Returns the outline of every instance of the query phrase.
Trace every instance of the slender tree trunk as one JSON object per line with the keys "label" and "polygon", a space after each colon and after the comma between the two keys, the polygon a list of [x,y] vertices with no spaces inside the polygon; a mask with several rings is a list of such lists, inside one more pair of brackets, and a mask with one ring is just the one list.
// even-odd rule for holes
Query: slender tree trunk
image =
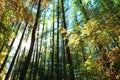
{"label": "slender tree trunk", "polygon": [[[19,75],[20,65],[21,65],[19,60],[20,58],[21,46],[18,52],[18,55],[15,63],[14,70],[12,72],[12,80],[18,79],[17,78]],[[24,52],[23,51],[23,53],[24,53]]]}
{"label": "slender tree trunk", "polygon": [[33,80],[33,78],[34,66],[35,54],[35,50],[34,50],[32,55],[33,59],[32,57],[32,63],[30,67],[31,71],[30,72],[29,80]]}
{"label": "slender tree trunk", "polygon": [[57,60],[57,66],[56,64],[57,68],[56,66],[57,69],[57,73],[56,71],[57,75],[57,80],[61,80],[60,79],[59,73],[60,75],[59,68],[59,0],[58,0],[58,4],[57,13],[57,52],[56,56]]}
{"label": "slender tree trunk", "polygon": [[8,80],[12,69],[16,58],[21,45],[25,32],[26,28],[28,24],[27,22],[26,24],[23,32],[19,43],[16,51],[13,58],[9,68],[5,78],[5,80]]}
{"label": "slender tree trunk", "polygon": [[[67,63],[71,66],[69,67],[70,75],[70,80],[75,80],[74,71],[72,64],[71,54],[70,53],[70,49],[68,45],[67,47],[68,43],[68,38],[66,38],[65,41],[65,45],[67,58]],[[63,17],[63,21],[64,29],[67,30],[67,28],[65,18],[64,5],[63,1],[64,2],[65,1],[61,0],[62,9]],[[67,33],[66,31],[65,36]]]}
{"label": "slender tree trunk", "polygon": [[[45,46],[43,58],[43,66],[42,70],[44,75],[43,76],[43,80],[44,80],[48,79],[46,77],[46,69],[45,71],[46,63],[46,54],[47,46],[46,41],[47,37],[45,37],[45,43],[44,41],[45,45],[43,46]],[[47,35],[46,34],[46,36],[47,36]]]}
{"label": "slender tree trunk", "polygon": [[[4,47],[5,46],[6,46],[4,42],[0,48],[0,53],[3,51]],[[17,34],[16,33],[17,33],[19,29],[19,25],[16,32],[15,35],[16,36]],[[14,24],[13,22],[11,26],[14,27],[15,22]],[[12,49],[7,49],[10,50]],[[16,22],[16,24],[17,24],[17,23]],[[1,72],[0,71],[0,73],[1,73]],[[14,37],[14,38],[15,38],[15,37]]]}
{"label": "slender tree trunk", "polygon": [[[45,25],[45,20],[46,14],[45,16],[46,12],[45,14],[46,10],[44,13],[44,19],[42,31],[40,43],[40,50],[39,48],[40,51],[38,52],[41,53],[42,49],[43,36]],[[40,58],[40,54],[39,54],[39,58]]]}
{"label": "slender tree trunk", "polygon": [[15,34],[15,36],[12,41],[10,45],[10,50],[9,48],[8,53],[5,58],[2,64],[0,69],[0,73],[1,73],[5,65],[8,58],[10,52],[12,48],[14,42],[17,34],[18,34],[19,29],[21,25],[21,22],[18,26],[17,30]]}
{"label": "slender tree trunk", "polygon": [[[64,43],[65,44],[63,39],[62,43],[63,49],[63,62],[64,68],[63,66],[64,70],[64,80],[67,80],[67,76],[66,69],[66,57],[65,53],[65,49],[64,45],[65,47]],[[64,38],[64,37],[63,36],[63,38]]]}
{"label": "slender tree trunk", "polygon": [[36,50],[38,47],[38,40],[36,40],[36,42],[34,43],[36,43],[34,47],[35,47],[35,55],[36,53],[35,60],[34,71],[33,76],[33,80],[35,80],[37,75],[38,65],[38,51]]}
{"label": "slender tree trunk", "polygon": [[[42,61],[39,60],[38,63],[39,65],[39,62],[41,67],[40,68],[41,70],[39,71],[43,71],[43,69],[42,60],[43,60],[42,55],[43,54],[42,51],[43,39],[44,32],[45,26],[45,21],[46,13],[46,9],[44,13],[44,18],[42,31],[40,43],[40,47],[39,51],[40,49],[38,57],[39,55],[39,59],[42,59],[41,60]],[[43,75],[39,75],[40,79],[43,80]]]}
{"label": "slender tree trunk", "polygon": [[[45,72],[46,61],[46,57],[47,47],[46,41],[45,43],[45,51],[44,62],[44,70],[43,71]],[[45,40],[46,40],[46,39],[45,38]]]}
{"label": "slender tree trunk", "polygon": [[[26,48],[25,46],[22,52],[22,56],[21,54],[20,57],[18,67],[18,73],[17,74],[19,75],[16,76],[18,80],[20,73],[20,72],[22,68],[25,56]],[[16,64],[17,64],[17,63],[16,62]]]}
{"label": "slender tree trunk", "polygon": [[[43,62],[43,68],[44,76],[43,80],[47,80],[46,75],[46,60],[47,48],[47,34],[45,34],[45,42],[44,40],[45,45],[44,56],[44,61],[43,59],[44,64]],[[46,25],[45,27],[45,33],[47,33],[47,29],[48,30]],[[44,13],[44,19],[45,20],[45,16],[46,17]],[[44,21],[45,24],[46,24],[45,21]],[[46,14],[46,11],[45,12]]]}
{"label": "slender tree trunk", "polygon": [[41,0],[39,0],[37,11],[35,23],[33,29],[31,39],[31,43],[30,48],[28,54],[28,56],[27,56],[25,61],[24,64],[22,71],[21,70],[19,80],[24,80],[27,72],[30,61],[32,54],[35,40],[35,35],[38,23],[38,21],[40,14],[40,9],[41,5],[39,4],[41,4]]}
{"label": "slender tree trunk", "polygon": [[53,33],[52,38],[52,48],[51,61],[51,80],[53,80],[53,76],[54,64],[54,0],[53,2],[53,30],[52,35]]}

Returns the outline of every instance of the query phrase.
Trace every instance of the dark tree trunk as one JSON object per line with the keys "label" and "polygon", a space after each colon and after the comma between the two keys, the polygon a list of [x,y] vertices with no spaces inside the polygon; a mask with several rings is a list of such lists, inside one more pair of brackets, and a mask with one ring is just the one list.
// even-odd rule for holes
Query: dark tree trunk
{"label": "dark tree trunk", "polygon": [[32,56],[33,57],[31,63],[30,70],[31,68],[30,73],[29,80],[33,80],[33,78],[34,66],[35,55],[35,51],[34,49]]}
{"label": "dark tree trunk", "polygon": [[57,80],[61,80],[60,79],[59,73],[60,75],[59,68],[59,0],[58,0],[58,4],[57,13],[57,52],[56,56],[57,60],[57,66],[56,64],[57,72],[56,71],[57,74]]}
{"label": "dark tree trunk", "polygon": [[[8,58],[9,54],[11,50],[16,37],[15,37],[14,37],[10,45],[10,49],[8,50],[8,54],[6,56],[2,64],[0,69],[0,73],[1,73],[5,65]],[[18,26],[17,30],[15,34],[15,36],[18,34],[19,29],[21,25],[21,22]]]}
{"label": "dark tree trunk", "polygon": [[[4,42],[0,48],[0,53],[1,53],[6,45]],[[16,33],[17,33],[19,29],[19,25],[15,34],[17,35],[14,36],[18,35]],[[14,27],[14,24],[16,23],[12,23],[11,26],[12,27]],[[9,48],[8,50],[10,50]],[[16,24],[17,26],[17,23]]]}
{"label": "dark tree trunk", "polygon": [[62,43],[63,49],[62,53],[63,51],[63,59],[64,71],[63,69],[64,75],[64,80],[67,80],[67,76],[66,73],[67,75],[66,70],[66,57],[65,53],[65,49],[64,45],[65,47],[64,43],[65,44],[63,39]]}
{"label": "dark tree trunk", "polygon": [[36,40],[36,43],[34,47],[35,47],[35,56],[36,54],[35,59],[35,63],[34,67],[33,80],[35,80],[36,79],[38,67],[38,51],[36,50],[38,47],[38,40]]}
{"label": "dark tree trunk", "polygon": [[52,38],[52,48],[51,61],[51,80],[53,80],[53,76],[54,64],[54,0],[53,2],[53,28],[52,35],[53,33]]}
{"label": "dark tree trunk", "polygon": [[[18,63],[19,61],[18,68],[18,73],[17,74],[19,75],[16,76],[18,80],[20,73],[20,72],[22,68],[25,56],[26,47],[25,49],[25,46],[22,52],[22,55],[20,57]],[[16,64],[17,64],[17,63],[16,62]]]}
{"label": "dark tree trunk", "polygon": [[[46,62],[46,57],[47,45],[45,41],[45,50],[44,61],[44,70],[43,70],[45,74],[45,70]],[[47,40],[47,38],[44,39]],[[47,35],[46,34],[46,36],[47,36]]]}
{"label": "dark tree trunk", "polygon": [[37,11],[35,23],[32,31],[31,42],[30,48],[28,54],[28,56],[27,56],[25,61],[24,64],[22,71],[21,70],[19,80],[24,80],[27,72],[28,68],[31,58],[33,50],[35,39],[35,35],[38,23],[38,21],[40,14],[41,0],[39,0]]}
{"label": "dark tree trunk", "polygon": [[[21,64],[20,61],[20,57],[21,47],[20,47],[17,58],[15,64],[14,68],[12,72],[12,78],[10,79],[15,80],[18,78],[20,69]],[[25,49],[24,51],[21,53],[24,53]]]}
{"label": "dark tree trunk", "polygon": [[25,32],[26,28],[28,24],[27,22],[26,24],[23,32],[19,43],[16,51],[13,58],[9,68],[5,78],[5,80],[8,80],[12,69],[16,58],[21,45]]}
{"label": "dark tree trunk", "polygon": [[[40,51],[39,51],[39,55],[38,56],[39,56],[39,58],[38,57],[39,61],[38,61],[38,64],[42,67],[40,67],[41,70],[40,71],[43,71],[42,59],[43,60],[42,55],[43,53],[42,53],[42,45],[43,45],[43,35],[44,35],[44,29],[45,29],[45,17],[46,17],[46,11],[44,12],[43,28],[42,28],[41,40],[40,40],[40,49],[39,49]],[[40,78],[40,80],[43,80],[43,75],[41,75],[39,74],[39,78]],[[41,59],[41,61],[40,60]],[[40,61],[40,62],[39,61]],[[40,64],[39,63],[40,63]]]}
{"label": "dark tree trunk", "polygon": [[[65,46],[67,58],[67,63],[71,66],[69,67],[70,75],[70,80],[75,80],[74,71],[72,64],[71,54],[70,53],[70,49],[68,45],[67,47],[68,43],[68,38],[66,38],[65,41]],[[61,0],[62,9],[63,17],[63,21],[64,29],[67,30],[67,28],[65,18],[64,5],[63,1],[64,2],[65,1]],[[66,32],[64,35],[66,35],[68,33]]]}

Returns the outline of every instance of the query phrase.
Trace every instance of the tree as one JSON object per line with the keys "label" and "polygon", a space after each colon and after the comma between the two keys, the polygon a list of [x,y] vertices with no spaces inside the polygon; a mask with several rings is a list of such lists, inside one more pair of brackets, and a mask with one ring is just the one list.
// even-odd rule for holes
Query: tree
{"label": "tree", "polygon": [[[70,80],[75,80],[74,74],[74,70],[72,66],[72,61],[70,51],[70,49],[68,45],[68,38],[66,38],[65,41],[65,46],[66,50],[65,48],[67,57],[67,63],[71,66],[69,67],[70,75]],[[67,30],[67,28],[65,18],[64,5],[63,0],[61,0],[62,7],[63,21],[63,25],[65,30]],[[65,32],[65,34],[66,36],[67,32]]]}
{"label": "tree", "polygon": [[53,0],[53,24],[52,22],[53,26],[52,39],[52,48],[51,61],[51,80],[53,80],[53,76],[54,68],[54,47],[55,49],[54,44],[55,44],[54,41],[54,34],[55,34],[54,30],[55,26],[54,28],[55,25],[54,24],[55,18],[54,20],[54,15],[55,11],[54,13],[55,2]]}
{"label": "tree", "polygon": [[2,64],[0,70],[0,74],[2,72],[7,60],[11,49],[15,40],[16,36],[18,33],[19,29],[21,25],[21,22],[18,26],[17,30],[16,31],[15,36],[12,41],[10,45],[10,50],[9,48],[8,53],[5,58]]}
{"label": "tree", "polygon": [[18,52],[20,48],[22,42],[25,32],[26,28],[28,24],[27,22],[26,24],[23,32],[19,43],[16,51],[11,63],[7,73],[5,79],[6,80],[8,80],[12,69],[16,58],[18,54]]}
{"label": "tree", "polygon": [[58,0],[58,4],[57,13],[57,51],[56,55],[57,61],[56,67],[57,69],[56,73],[57,75],[57,79],[59,80],[60,78],[59,73],[60,75],[59,70],[59,0]]}
{"label": "tree", "polygon": [[25,77],[29,64],[32,54],[35,40],[35,35],[38,23],[38,21],[40,13],[40,5],[41,7],[40,3],[41,5],[41,0],[39,0],[38,5],[36,17],[34,25],[32,32],[32,35],[30,48],[28,54],[28,56],[27,56],[25,61],[24,64],[22,71],[20,73],[20,77],[19,78],[20,80],[24,80],[25,78]]}

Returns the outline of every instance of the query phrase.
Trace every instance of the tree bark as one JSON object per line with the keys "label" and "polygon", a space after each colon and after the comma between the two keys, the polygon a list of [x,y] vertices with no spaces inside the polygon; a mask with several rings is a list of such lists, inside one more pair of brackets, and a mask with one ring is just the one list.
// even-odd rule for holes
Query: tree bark
{"label": "tree bark", "polygon": [[[64,40],[62,40],[63,51],[62,52],[63,52],[63,65],[64,65],[64,80],[67,80],[67,73],[66,73],[66,55],[65,55],[65,45],[64,46],[65,43]],[[64,35],[63,35],[64,36]],[[64,37],[63,38],[64,38]]]}
{"label": "tree bark", "polygon": [[19,43],[16,51],[11,63],[7,73],[5,79],[6,80],[8,80],[11,72],[16,58],[21,45],[25,32],[26,28],[28,24],[27,22],[26,24],[23,32]]}
{"label": "tree bark", "polygon": [[[74,71],[72,64],[71,54],[70,53],[70,49],[68,45],[67,47],[68,43],[68,38],[66,38],[65,41],[65,46],[67,58],[67,62],[70,66],[69,69],[70,73],[69,71],[70,76],[70,80],[75,80]],[[64,29],[67,30],[67,28],[65,18],[64,5],[63,0],[61,0],[62,9],[63,17],[63,21]],[[68,34],[67,33],[66,31],[64,35]]]}
{"label": "tree bark", "polygon": [[53,76],[54,64],[54,0],[53,2],[53,28],[52,35],[53,33],[52,38],[52,48],[51,61],[51,80],[53,80]]}
{"label": "tree bark", "polygon": [[27,56],[25,61],[24,64],[22,71],[21,70],[19,80],[24,80],[26,75],[27,71],[31,58],[33,50],[35,39],[35,35],[38,23],[38,21],[40,14],[41,0],[39,0],[37,11],[36,18],[32,32],[31,41],[30,50],[29,48],[28,56]]}
{"label": "tree bark", "polygon": [[57,13],[57,52],[56,56],[57,60],[57,64],[56,69],[57,67],[57,73],[56,71],[57,75],[57,80],[61,80],[60,79],[59,73],[60,75],[59,70],[59,0],[58,0],[58,4]]}
{"label": "tree bark", "polygon": [[[12,72],[12,78],[10,79],[15,80],[17,79],[19,75],[20,67],[22,63],[21,63],[20,59],[21,55],[20,57],[21,49],[21,47],[20,47],[17,58],[15,64],[14,68]],[[21,52],[24,54],[25,50],[25,49]]]}
{"label": "tree bark", "polygon": [[5,65],[9,55],[10,51],[12,48],[14,42],[17,34],[18,34],[19,29],[21,25],[21,22],[18,26],[17,30],[15,34],[15,36],[12,41],[10,45],[10,50],[9,48],[8,53],[5,58],[2,64],[0,69],[0,73],[1,73]]}
{"label": "tree bark", "polygon": [[33,78],[34,66],[35,54],[35,50],[34,50],[32,55],[32,59],[30,69],[31,69],[30,72],[29,80],[33,80]]}

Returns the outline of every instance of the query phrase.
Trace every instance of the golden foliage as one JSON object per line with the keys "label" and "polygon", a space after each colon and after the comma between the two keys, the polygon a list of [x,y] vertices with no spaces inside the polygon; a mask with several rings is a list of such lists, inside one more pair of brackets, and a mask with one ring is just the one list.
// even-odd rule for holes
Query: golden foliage
{"label": "golden foliage", "polygon": [[41,4],[43,5],[41,6],[46,6],[48,4],[49,0],[42,0]]}

